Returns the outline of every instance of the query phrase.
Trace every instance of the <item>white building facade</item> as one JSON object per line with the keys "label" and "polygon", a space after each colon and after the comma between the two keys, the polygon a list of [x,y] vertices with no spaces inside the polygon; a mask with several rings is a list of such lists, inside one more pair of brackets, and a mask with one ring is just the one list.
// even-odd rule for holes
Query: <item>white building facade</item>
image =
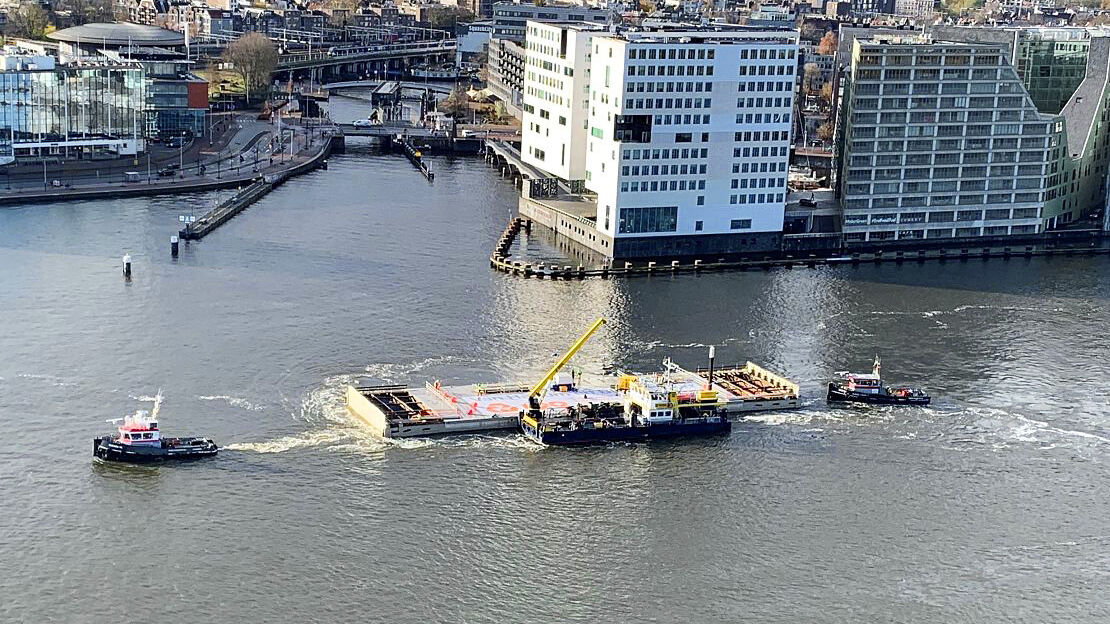
{"label": "white building facade", "polygon": [[796,30],[730,29],[608,33],[599,33],[591,37],[585,175],[585,184],[597,197],[596,228],[613,242],[614,257],[639,257],[772,251],[781,247],[798,43]]}
{"label": "white building facade", "polygon": [[585,178],[591,39],[599,30],[587,24],[557,24],[528,21],[527,27],[522,127],[522,159],[529,164],[564,180],[580,180]]}

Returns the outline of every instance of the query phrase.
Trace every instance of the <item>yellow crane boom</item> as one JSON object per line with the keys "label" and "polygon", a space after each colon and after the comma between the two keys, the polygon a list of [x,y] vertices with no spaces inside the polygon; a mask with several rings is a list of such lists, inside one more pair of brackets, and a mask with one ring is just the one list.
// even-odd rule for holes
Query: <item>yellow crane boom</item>
{"label": "yellow crane boom", "polygon": [[547,386],[554,377],[566,364],[573,356],[592,336],[605,322],[605,318],[598,318],[572,345],[568,350],[545,375],[542,379],[531,388],[528,395],[529,404],[532,409],[539,409],[542,397],[546,392]]}

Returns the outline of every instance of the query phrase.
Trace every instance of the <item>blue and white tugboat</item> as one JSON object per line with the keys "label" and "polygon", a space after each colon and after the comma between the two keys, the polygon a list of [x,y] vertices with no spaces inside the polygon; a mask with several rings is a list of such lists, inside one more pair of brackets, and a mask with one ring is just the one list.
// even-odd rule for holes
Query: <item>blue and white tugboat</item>
{"label": "blue and white tugboat", "polygon": [[918,388],[883,386],[880,374],[880,359],[876,357],[871,374],[840,373],[842,380],[829,382],[827,400],[831,402],[851,402],[877,404],[922,406],[930,404],[930,396]]}
{"label": "blue and white tugboat", "polygon": [[148,463],[166,460],[195,459],[217,456],[218,447],[211,439],[198,437],[162,438],[158,425],[158,413],[162,397],[160,392],[150,413],[140,412],[122,419],[115,419],[108,421],[119,423],[116,434],[93,439],[93,455],[103,460],[133,463]]}

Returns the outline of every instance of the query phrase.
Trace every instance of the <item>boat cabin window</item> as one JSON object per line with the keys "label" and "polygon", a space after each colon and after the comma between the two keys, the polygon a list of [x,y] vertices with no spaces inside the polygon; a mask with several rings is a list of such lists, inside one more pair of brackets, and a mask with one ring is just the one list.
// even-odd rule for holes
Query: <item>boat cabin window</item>
{"label": "boat cabin window", "polygon": [[150,433],[144,433],[142,437],[144,438],[142,439],[150,439],[152,438],[152,434]]}

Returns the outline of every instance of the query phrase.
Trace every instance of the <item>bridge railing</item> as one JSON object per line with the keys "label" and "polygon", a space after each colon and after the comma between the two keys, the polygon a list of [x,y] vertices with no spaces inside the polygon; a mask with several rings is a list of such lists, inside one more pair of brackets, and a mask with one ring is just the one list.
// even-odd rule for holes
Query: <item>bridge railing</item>
{"label": "bridge railing", "polygon": [[287,53],[282,56],[279,65],[284,66],[320,60],[333,60],[351,57],[362,57],[372,55],[388,55],[394,53],[413,51],[418,52],[426,52],[454,50],[456,46],[456,41],[452,39],[439,41],[433,43],[421,42],[376,45],[357,48],[344,48],[331,51],[323,50],[310,53]]}

